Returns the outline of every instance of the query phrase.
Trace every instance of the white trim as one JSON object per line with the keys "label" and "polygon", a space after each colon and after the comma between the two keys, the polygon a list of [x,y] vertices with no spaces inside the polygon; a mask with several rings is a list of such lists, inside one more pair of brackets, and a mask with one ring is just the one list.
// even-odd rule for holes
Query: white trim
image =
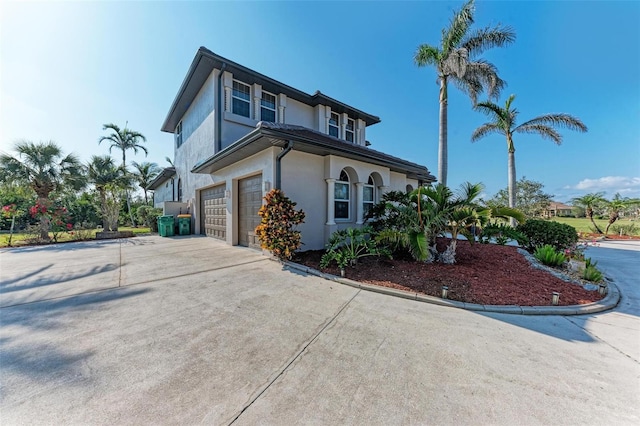
{"label": "white trim", "polygon": [[[247,118],[251,118],[251,94],[252,90],[251,86],[240,81],[234,79],[232,83],[232,96],[231,109],[234,114]],[[233,99],[237,99],[238,101],[246,103],[249,107],[249,116],[244,116],[246,115],[236,113],[233,109]],[[249,99],[245,99],[241,97],[235,95],[235,87],[236,83],[239,85],[244,86],[248,89],[248,93]]]}
{"label": "white trim", "polygon": [[[262,90],[262,92],[260,100],[260,120],[263,121],[262,114],[263,109],[270,110],[268,111],[273,111],[274,115],[274,119],[273,122],[278,122],[278,116],[277,97],[275,94]],[[262,101],[263,101],[265,95],[273,97],[273,102],[274,106],[273,108],[263,105]]]}

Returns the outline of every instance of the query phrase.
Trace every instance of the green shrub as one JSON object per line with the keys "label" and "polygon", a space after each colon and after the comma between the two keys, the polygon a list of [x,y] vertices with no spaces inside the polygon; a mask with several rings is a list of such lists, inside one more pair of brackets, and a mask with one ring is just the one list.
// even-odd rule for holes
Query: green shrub
{"label": "green shrub", "polygon": [[558,252],[553,246],[549,245],[544,245],[544,246],[537,248],[534,254],[535,258],[545,265],[555,267],[562,265],[566,260],[565,256],[562,252]]}
{"label": "green shrub", "polygon": [[262,248],[268,250],[275,256],[282,260],[288,260],[301,245],[301,238],[300,231],[293,230],[293,227],[304,222],[305,214],[302,210],[295,210],[296,203],[292,201],[279,189],[273,189],[264,197],[266,204],[261,207],[258,214],[261,218],[261,222],[258,226],[255,231]]}
{"label": "green shrub", "polygon": [[533,252],[538,248],[547,245],[551,245],[557,251],[562,251],[570,248],[576,244],[578,240],[578,235],[576,229],[569,225],[553,221],[537,220],[531,219],[518,226],[516,229],[526,236],[528,240],[526,247],[528,251]]}
{"label": "green shrub", "polygon": [[640,229],[637,228],[634,223],[631,223],[626,225],[620,224],[613,224],[611,227],[611,231],[615,234],[622,236],[632,236],[636,235],[640,233]]}
{"label": "green shrub", "polygon": [[358,259],[368,256],[378,256],[383,255],[390,256],[388,250],[382,247],[378,247],[371,227],[367,226],[362,228],[349,228],[337,231],[332,234],[329,240],[326,253],[321,257],[320,267],[325,268],[334,260],[339,268],[343,269],[348,265],[355,266]]}
{"label": "green shrub", "polygon": [[603,280],[603,276],[602,274],[596,267],[592,266],[586,266],[583,272],[583,279],[593,282],[602,282]]}
{"label": "green shrub", "polygon": [[479,236],[479,241],[486,244],[490,242],[491,238],[495,238],[496,245],[505,245],[510,240],[515,240],[521,245],[526,244],[527,239],[525,235],[509,225],[501,223],[499,224],[495,223],[491,224],[491,223],[484,226]]}

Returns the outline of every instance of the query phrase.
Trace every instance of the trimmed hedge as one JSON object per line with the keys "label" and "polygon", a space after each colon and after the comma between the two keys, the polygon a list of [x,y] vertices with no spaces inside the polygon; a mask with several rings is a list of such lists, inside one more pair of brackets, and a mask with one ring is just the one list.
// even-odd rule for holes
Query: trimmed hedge
{"label": "trimmed hedge", "polygon": [[533,252],[538,248],[547,245],[553,246],[556,250],[561,252],[574,246],[578,240],[578,235],[576,229],[569,225],[553,221],[538,220],[532,219],[527,221],[523,224],[519,225],[517,229],[526,236],[529,240],[526,247],[529,252]]}

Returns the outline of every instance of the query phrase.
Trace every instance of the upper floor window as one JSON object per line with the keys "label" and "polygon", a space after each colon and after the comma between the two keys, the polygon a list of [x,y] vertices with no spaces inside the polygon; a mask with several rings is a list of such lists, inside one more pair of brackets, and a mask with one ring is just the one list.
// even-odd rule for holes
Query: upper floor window
{"label": "upper floor window", "polygon": [[261,120],[268,122],[276,122],[276,96],[267,92],[263,91],[262,93],[261,106]]}
{"label": "upper floor window", "polygon": [[375,184],[372,176],[369,176],[368,182],[363,187],[363,210],[365,218],[369,212],[372,208],[374,204],[375,200]]}
{"label": "upper floor window", "polygon": [[350,183],[348,174],[342,169],[339,180],[335,182],[334,191],[334,215],[335,219],[349,219],[350,193]]}
{"label": "upper floor window", "polygon": [[232,103],[232,113],[246,117],[250,117],[250,93],[251,91],[250,86],[240,82],[233,80]]}
{"label": "upper floor window", "polygon": [[347,119],[345,134],[345,138],[348,142],[352,142],[352,144],[355,140],[355,121],[352,119]]}
{"label": "upper floor window", "polygon": [[179,147],[181,146],[183,142],[182,137],[182,122],[179,122],[175,129],[174,138],[175,136],[176,146]]}
{"label": "upper floor window", "polygon": [[329,121],[329,135],[330,135],[337,138],[339,137],[339,128],[340,118],[338,114],[332,112]]}

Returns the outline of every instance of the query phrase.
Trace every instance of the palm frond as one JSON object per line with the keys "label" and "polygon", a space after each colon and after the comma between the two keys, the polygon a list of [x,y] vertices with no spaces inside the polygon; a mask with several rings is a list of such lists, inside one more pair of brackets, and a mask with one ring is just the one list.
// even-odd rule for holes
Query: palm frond
{"label": "palm frond", "polygon": [[489,98],[498,98],[501,91],[506,85],[506,82],[499,77],[497,68],[491,62],[480,59],[469,63],[468,62],[466,69],[465,80],[476,82],[476,85],[480,85],[486,91]]}
{"label": "palm frond", "polygon": [[418,48],[414,56],[414,61],[417,66],[438,65],[441,60],[441,51],[436,47],[426,44],[421,44]]}
{"label": "palm frond", "polygon": [[551,140],[559,146],[562,142],[562,135],[557,132],[556,130],[549,126],[541,124],[527,124],[529,125],[522,124],[514,129],[513,132],[533,134],[537,134],[546,139]]}
{"label": "palm frond", "polygon": [[518,127],[522,127],[530,125],[544,125],[563,128],[584,132],[588,130],[582,121],[576,117],[563,113],[559,113],[555,114],[547,114],[534,118],[522,124]]}
{"label": "palm frond", "polygon": [[489,48],[496,47],[502,47],[515,41],[516,35],[512,27],[497,25],[493,27],[488,26],[484,28],[478,29],[467,35],[461,43],[461,46],[469,51],[470,55],[473,56],[480,54]]}
{"label": "palm frond", "polygon": [[500,128],[500,126],[495,123],[486,123],[475,129],[471,136],[471,142],[475,142],[492,133],[498,133],[504,135],[504,131]]}
{"label": "palm frond", "polygon": [[475,9],[474,4],[474,0],[470,0],[466,3],[465,3],[459,11],[455,12],[448,28],[443,32],[442,49],[445,57],[449,55],[452,50],[458,48],[461,42],[466,35],[471,25],[474,21],[473,15]]}

